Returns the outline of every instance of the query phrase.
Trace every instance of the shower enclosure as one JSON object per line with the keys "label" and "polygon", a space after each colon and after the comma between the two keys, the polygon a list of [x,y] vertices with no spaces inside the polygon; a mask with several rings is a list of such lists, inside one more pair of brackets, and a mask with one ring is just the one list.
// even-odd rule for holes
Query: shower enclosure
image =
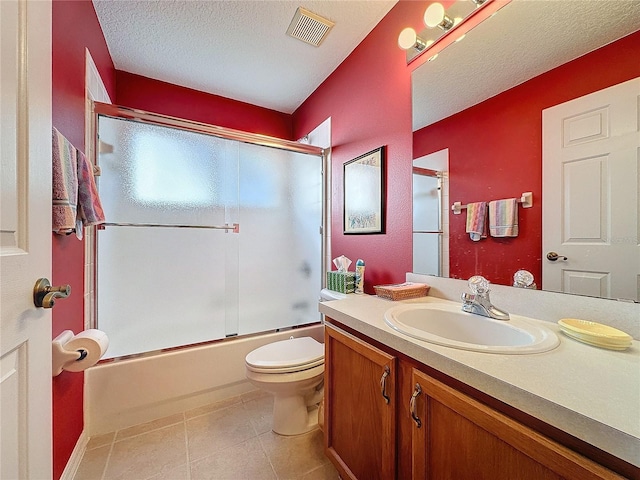
{"label": "shower enclosure", "polygon": [[324,156],[321,148],[95,103],[100,194],[107,222],[97,233],[97,326],[110,336],[109,358],[136,354],[319,322],[317,303],[323,272],[323,178]]}
{"label": "shower enclosure", "polygon": [[442,249],[443,238],[442,215],[442,172],[413,166],[413,272],[441,276],[443,275],[442,260],[443,254]]}

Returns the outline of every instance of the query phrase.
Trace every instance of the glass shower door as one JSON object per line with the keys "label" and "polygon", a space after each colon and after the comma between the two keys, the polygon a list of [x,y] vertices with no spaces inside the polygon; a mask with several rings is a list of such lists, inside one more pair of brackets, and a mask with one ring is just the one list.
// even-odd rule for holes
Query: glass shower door
{"label": "glass shower door", "polygon": [[111,342],[106,356],[110,358],[224,338],[237,325],[237,276],[226,274],[237,270],[237,256],[229,255],[237,246],[237,235],[224,230],[203,227],[226,225],[237,208],[238,143],[211,136],[159,126],[99,116],[99,144],[110,146],[100,153],[99,162],[101,167],[100,192],[108,224],[98,235],[98,327],[109,335]]}
{"label": "glass shower door", "polygon": [[[441,187],[441,181],[437,173],[424,169],[414,169],[413,180],[413,272],[418,273],[436,275],[442,275],[442,264],[441,260],[442,254]],[[422,172],[418,173],[416,171],[432,172],[428,174]]]}
{"label": "glass shower door", "polygon": [[239,270],[238,327],[237,334],[242,335],[320,321],[317,302],[321,287],[321,241],[320,226],[322,222],[322,157],[248,144],[239,144],[239,206],[237,222],[241,224],[241,233],[237,237],[239,242],[238,259]]}
{"label": "glass shower door", "polygon": [[113,358],[318,322],[317,299],[321,288],[322,256],[322,155],[302,153],[149,123],[98,115],[100,181],[100,193],[108,223],[97,233],[97,326],[109,335],[111,343],[106,357]]}

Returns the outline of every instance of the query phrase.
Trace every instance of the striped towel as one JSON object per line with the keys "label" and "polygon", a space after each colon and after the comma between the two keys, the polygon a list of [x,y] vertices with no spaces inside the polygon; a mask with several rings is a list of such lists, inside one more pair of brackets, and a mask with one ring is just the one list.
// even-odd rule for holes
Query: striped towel
{"label": "striped towel", "polygon": [[52,135],[52,230],[59,234],[68,234],[74,231],[76,224],[78,195],[77,150],[57,129],[53,128]]}
{"label": "striped towel", "polygon": [[519,232],[518,223],[518,211],[516,198],[498,200],[489,202],[489,228],[491,236],[496,237],[517,237]]}
{"label": "striped towel", "polygon": [[470,234],[471,240],[476,241],[487,237],[486,222],[487,206],[487,202],[476,202],[474,203],[469,203],[467,207],[466,232]]}
{"label": "striped towel", "polygon": [[98,195],[92,164],[80,150],[77,151],[78,179],[78,214],[83,226],[89,226],[106,222],[100,199]]}

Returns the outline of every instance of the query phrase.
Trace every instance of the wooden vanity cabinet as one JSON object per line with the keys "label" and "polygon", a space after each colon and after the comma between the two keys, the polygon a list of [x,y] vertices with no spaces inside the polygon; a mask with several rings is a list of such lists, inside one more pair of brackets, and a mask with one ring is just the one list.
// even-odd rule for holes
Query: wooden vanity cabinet
{"label": "wooden vanity cabinet", "polygon": [[[530,480],[563,479],[578,480],[623,478],[604,467],[429,375],[413,362],[387,348],[386,352],[327,323],[325,330],[325,450],[343,478],[367,480],[374,479],[393,480],[423,479],[442,480]],[[388,404],[382,395],[383,391],[389,399]]]}
{"label": "wooden vanity cabinet", "polygon": [[325,451],[338,470],[342,478],[370,480],[376,479],[387,480],[395,478],[396,456],[395,440],[396,436],[395,423],[396,395],[395,390],[396,358],[350,335],[345,334],[327,325],[325,329]]}
{"label": "wooden vanity cabinet", "polygon": [[622,478],[605,468],[555,442],[514,420],[413,368],[412,378],[414,390],[411,396],[412,434],[412,479],[458,480],[465,479],[490,480],[507,479],[534,480]]}

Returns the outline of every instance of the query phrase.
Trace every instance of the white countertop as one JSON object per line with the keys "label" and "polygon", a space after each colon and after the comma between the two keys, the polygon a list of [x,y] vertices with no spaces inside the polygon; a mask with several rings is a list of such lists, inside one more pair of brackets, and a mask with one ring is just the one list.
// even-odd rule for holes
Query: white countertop
{"label": "white countertop", "polygon": [[624,351],[613,351],[590,346],[563,335],[556,323],[540,322],[546,327],[554,331],[560,339],[560,346],[548,352],[524,355],[497,354],[468,351],[433,344],[400,334],[384,322],[384,311],[401,303],[419,303],[442,302],[452,304],[456,303],[431,296],[397,303],[370,295],[348,295],[346,299],[319,303],[319,311],[325,315],[426,365],[430,366],[483,392],[640,468],[640,343],[634,339],[632,347]]}

